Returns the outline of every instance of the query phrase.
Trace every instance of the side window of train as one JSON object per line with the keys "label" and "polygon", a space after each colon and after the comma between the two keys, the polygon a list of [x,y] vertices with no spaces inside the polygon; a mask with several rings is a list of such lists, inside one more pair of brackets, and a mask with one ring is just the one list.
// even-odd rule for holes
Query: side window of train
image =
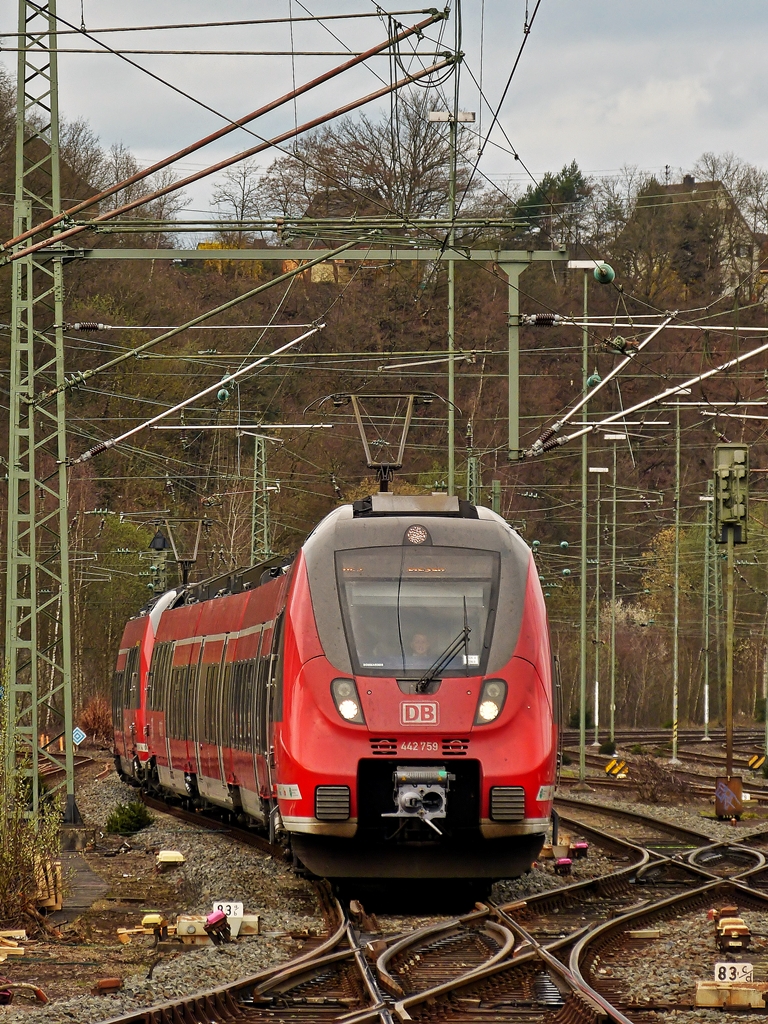
{"label": "side window of train", "polygon": [[205,668],[200,661],[200,651],[198,657],[192,661],[189,667],[187,681],[187,697],[182,706],[184,713],[184,735],[191,738],[202,739],[197,726],[198,710],[201,705],[203,684]]}
{"label": "side window of train", "polygon": [[269,652],[264,650],[265,630],[261,635],[261,639],[258,656],[251,662],[254,685],[251,694],[251,706],[248,712],[249,720],[252,724],[251,741],[259,751],[264,751],[267,732],[267,704],[269,669]]}
{"label": "side window of train", "polygon": [[207,742],[211,744],[216,744],[218,740],[217,733],[217,714],[219,671],[219,663],[206,665],[205,699],[201,706],[204,707],[204,719],[202,732]]}
{"label": "side window of train", "polygon": [[244,664],[244,701],[243,714],[244,744],[246,749],[253,750],[258,731],[258,676],[259,666],[257,658],[253,658]]}
{"label": "side window of train", "polygon": [[158,675],[162,652],[160,646],[156,644],[154,647],[147,676],[147,687],[146,702],[148,710],[156,710],[156,705],[155,680]]}
{"label": "side window of train", "polygon": [[273,687],[273,694],[271,712],[272,722],[281,722],[283,717],[283,668],[284,660],[283,656],[284,613],[283,611],[278,618],[274,628],[271,656],[271,683]]}
{"label": "side window of train", "polygon": [[124,704],[124,680],[125,672],[116,670],[113,675],[112,694],[112,702],[113,726],[117,729],[122,729],[122,711]]}
{"label": "side window of train", "polygon": [[179,739],[186,736],[185,725],[186,681],[189,666],[173,667],[171,675],[171,684],[167,702],[167,732],[172,738]]}
{"label": "side window of train", "polygon": [[128,654],[126,662],[126,681],[129,686],[128,702],[127,703],[128,707],[135,709],[140,706],[140,687],[139,683],[140,653],[139,645],[131,648]]}
{"label": "side window of train", "polygon": [[172,674],[172,667],[174,651],[174,643],[169,641],[166,645],[166,652],[164,661],[162,678],[159,689],[159,705],[160,709],[167,712],[169,700]]}
{"label": "side window of train", "polygon": [[217,703],[217,711],[219,727],[218,732],[218,741],[220,746],[230,746],[230,738],[228,731],[231,721],[231,695],[233,666],[232,662],[226,662],[223,667],[223,676],[220,699]]}
{"label": "side window of train", "polygon": [[208,738],[209,728],[207,719],[208,715],[209,665],[201,664],[199,671],[199,677],[200,681],[198,695],[198,704],[197,708],[198,716],[198,739],[203,742],[208,743]]}
{"label": "side window of train", "polygon": [[230,731],[229,740],[229,745],[234,748],[240,748],[240,694],[241,662],[237,661],[231,665],[231,677],[228,712],[227,716]]}

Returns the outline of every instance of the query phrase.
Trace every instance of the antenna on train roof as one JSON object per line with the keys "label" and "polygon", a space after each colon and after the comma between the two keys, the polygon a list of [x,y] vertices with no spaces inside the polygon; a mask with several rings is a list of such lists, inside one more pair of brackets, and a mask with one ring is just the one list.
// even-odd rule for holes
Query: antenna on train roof
{"label": "antenna on train roof", "polygon": [[[315,404],[319,407],[330,400],[336,408],[351,404],[362,442],[368,468],[376,471],[380,493],[387,492],[394,479],[394,472],[402,468],[406,443],[415,407],[430,405],[434,399],[441,397],[431,392],[391,393],[375,394],[338,393],[326,396],[306,408],[305,413]],[[405,398],[406,406],[397,455],[394,461],[374,461],[371,452],[371,446],[366,435],[361,404],[363,399],[374,399],[399,402]],[[377,443],[383,447],[388,447],[388,443],[380,439]]]}

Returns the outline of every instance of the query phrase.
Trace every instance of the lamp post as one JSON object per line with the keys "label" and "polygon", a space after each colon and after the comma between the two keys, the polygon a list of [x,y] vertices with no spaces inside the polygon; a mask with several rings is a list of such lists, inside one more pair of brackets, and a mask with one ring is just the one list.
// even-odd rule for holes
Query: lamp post
{"label": "lamp post", "polygon": [[[671,764],[680,764],[678,757],[679,703],[679,606],[680,592],[679,579],[680,557],[680,488],[681,468],[680,401],[665,404],[674,405],[676,414],[675,427],[675,479],[674,502],[675,517],[674,526],[674,562],[673,597],[674,605],[673,634],[673,650],[672,749]],[[691,394],[691,388],[680,389],[680,394]]]}
{"label": "lamp post", "polygon": [[[579,718],[579,784],[586,787],[586,688],[587,666],[586,634],[587,630],[587,550],[588,436],[585,432],[582,438],[581,469],[581,485],[582,497],[581,520],[580,591],[580,695]],[[588,306],[588,272],[585,267],[583,278],[583,305],[584,325],[582,331],[582,394],[586,395],[588,372],[588,330],[587,326]],[[585,419],[589,418],[585,407]]]}
{"label": "lamp post", "polygon": [[[588,436],[586,432],[582,437],[581,482],[582,501],[581,516],[580,644],[579,760],[579,787],[583,789],[586,785],[586,710],[587,654],[586,638],[587,630],[587,548]],[[582,375],[582,396],[586,396],[589,371],[588,283],[590,271],[598,283],[609,284],[614,278],[614,271],[600,260],[568,260],[567,269],[583,269]],[[584,419],[588,419],[585,402]]]}
{"label": "lamp post", "polygon": [[447,245],[450,254],[448,258],[448,325],[447,340],[448,362],[448,495],[455,494],[455,336],[455,262],[453,255],[455,240],[457,139],[457,127],[460,122],[475,122],[475,112],[458,111],[458,80],[455,78],[454,107],[453,111],[428,111],[429,122],[448,122],[450,126],[449,162],[448,214],[450,225]]}
{"label": "lamp post", "polygon": [[611,742],[615,742],[615,690],[616,668],[616,554],[617,532],[617,442],[627,440],[627,434],[606,434],[604,440],[613,442],[613,475],[612,498],[612,544],[611,567],[611,624],[610,657],[611,666],[610,677],[610,711],[609,715],[610,723],[609,737]]}
{"label": "lamp post", "polygon": [[599,655],[600,639],[600,540],[601,518],[601,484],[602,474],[610,472],[607,467],[589,467],[589,473],[597,475],[596,557],[595,621],[595,653],[594,666],[595,670],[594,689],[594,737],[593,746],[599,746],[599,683],[600,679],[599,672],[600,659]]}

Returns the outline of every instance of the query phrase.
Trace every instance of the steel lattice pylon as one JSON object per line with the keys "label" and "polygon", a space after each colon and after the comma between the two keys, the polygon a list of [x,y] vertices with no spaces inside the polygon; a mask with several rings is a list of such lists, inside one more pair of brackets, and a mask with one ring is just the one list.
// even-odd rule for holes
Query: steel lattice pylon
{"label": "steel lattice pylon", "polygon": [[[39,768],[51,762],[65,771],[57,786],[66,788],[65,822],[79,821],[74,795],[70,626],[70,608],[65,413],[63,393],[48,403],[35,404],[38,395],[64,382],[62,258],[43,250],[13,263],[8,490],[6,628],[5,650],[8,688],[8,771],[23,771],[30,777],[33,815],[39,808]],[[59,144],[55,1],[33,3],[19,0],[14,235],[60,211]]]}
{"label": "steel lattice pylon", "polygon": [[267,468],[266,439],[256,435],[254,450],[252,508],[251,547],[251,564],[256,565],[273,557],[274,553],[271,546],[271,532]]}

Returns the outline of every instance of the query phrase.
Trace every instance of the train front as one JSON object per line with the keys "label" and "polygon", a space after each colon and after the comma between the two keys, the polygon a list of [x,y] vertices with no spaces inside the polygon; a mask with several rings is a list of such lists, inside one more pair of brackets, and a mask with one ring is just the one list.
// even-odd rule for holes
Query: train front
{"label": "train front", "polygon": [[331,878],[512,878],[526,870],[539,852],[551,812],[556,766],[555,704],[546,612],[537,573],[528,547],[496,513],[447,496],[416,497],[380,494],[334,511],[318,527],[301,550],[286,610],[281,692],[275,730],[277,792],[283,825],[292,835],[294,851],[311,871]]}

